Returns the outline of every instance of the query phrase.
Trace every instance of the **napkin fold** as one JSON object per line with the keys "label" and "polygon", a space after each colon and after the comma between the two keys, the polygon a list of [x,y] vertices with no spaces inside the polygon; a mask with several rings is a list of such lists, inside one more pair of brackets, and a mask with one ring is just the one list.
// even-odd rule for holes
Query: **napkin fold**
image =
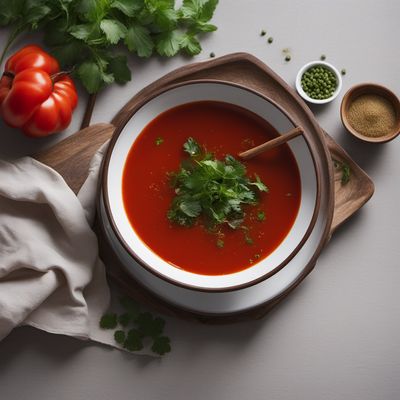
{"label": "napkin fold", "polygon": [[106,144],[97,153],[90,164],[89,175],[78,196],[74,194],[59,174],[50,168],[29,157],[20,158],[14,161],[0,161],[0,339],[4,338],[15,326],[30,325],[49,332],[72,336],[82,339],[91,339],[105,344],[114,345],[112,333],[99,328],[99,320],[109,306],[110,295],[103,264],[98,255],[98,246],[97,239],[90,225],[95,213],[95,200],[99,170],[103,154],[106,148]]}

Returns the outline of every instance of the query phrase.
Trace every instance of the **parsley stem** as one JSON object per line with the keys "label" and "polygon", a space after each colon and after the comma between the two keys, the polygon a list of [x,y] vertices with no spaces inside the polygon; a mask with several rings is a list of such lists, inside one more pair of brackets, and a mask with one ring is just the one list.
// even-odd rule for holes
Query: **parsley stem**
{"label": "parsley stem", "polygon": [[89,126],[91,119],[96,100],[96,97],[97,93],[94,93],[89,95],[87,102],[85,111],[80,128],[81,129],[83,129]]}
{"label": "parsley stem", "polygon": [[11,32],[1,54],[0,59],[0,65],[3,63],[5,56],[8,50],[20,33],[22,33],[22,30],[20,26],[16,26]]}

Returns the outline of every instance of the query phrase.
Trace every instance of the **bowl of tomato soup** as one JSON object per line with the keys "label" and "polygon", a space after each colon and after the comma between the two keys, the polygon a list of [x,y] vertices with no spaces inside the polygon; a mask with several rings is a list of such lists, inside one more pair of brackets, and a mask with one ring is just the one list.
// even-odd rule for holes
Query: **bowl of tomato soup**
{"label": "bowl of tomato soup", "polygon": [[303,246],[313,229],[318,213],[320,192],[319,175],[312,143],[305,134],[249,160],[240,160],[238,154],[292,129],[295,125],[285,110],[268,98],[247,88],[221,81],[194,81],[171,86],[138,104],[125,125],[118,127],[108,150],[103,170],[102,205],[113,239],[122,249],[125,268],[140,281],[144,271],[152,276],[189,289],[204,291],[228,291],[249,286],[268,278],[285,266]]}

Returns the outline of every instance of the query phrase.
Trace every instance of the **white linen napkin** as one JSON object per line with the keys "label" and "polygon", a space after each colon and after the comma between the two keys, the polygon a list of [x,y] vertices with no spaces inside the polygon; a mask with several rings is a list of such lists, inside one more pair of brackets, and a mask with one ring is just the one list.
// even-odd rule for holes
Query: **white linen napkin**
{"label": "white linen napkin", "polygon": [[110,296],[105,274],[105,268],[98,256],[98,246],[97,239],[90,226],[95,210],[95,199],[99,168],[106,145],[104,145],[92,160],[88,177],[77,198],[57,172],[29,157],[25,157],[14,161],[0,161],[0,340],[6,336],[13,328],[22,325],[30,325],[48,332],[72,336],[82,339],[90,339],[106,344],[114,346],[115,342],[110,331],[102,330],[99,326],[100,317],[108,308]]}

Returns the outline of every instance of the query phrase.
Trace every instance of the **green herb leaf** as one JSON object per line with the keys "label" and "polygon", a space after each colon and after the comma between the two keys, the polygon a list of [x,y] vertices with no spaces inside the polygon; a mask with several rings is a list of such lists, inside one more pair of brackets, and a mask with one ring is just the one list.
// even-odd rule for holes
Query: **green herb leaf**
{"label": "green herb leaf", "polygon": [[184,35],[180,44],[181,48],[185,50],[186,53],[193,56],[199,54],[201,51],[201,46],[199,42],[194,36],[195,35]]}
{"label": "green herb leaf", "polygon": [[104,329],[112,329],[116,328],[117,324],[117,315],[114,313],[110,313],[103,315],[100,321],[100,327]]}
{"label": "green herb leaf", "polygon": [[137,12],[141,10],[144,4],[144,0],[113,0],[111,4],[111,8],[115,8],[119,10],[124,14],[129,17],[134,17]]}
{"label": "green herb leaf", "polygon": [[103,74],[98,64],[91,61],[87,61],[80,65],[77,71],[78,76],[81,80],[86,89],[90,93],[94,93],[98,91],[103,85]]}
{"label": "green herb leaf", "polygon": [[135,51],[139,57],[144,57],[146,58],[151,56],[153,52],[154,44],[152,39],[150,35],[150,31],[145,27],[138,25],[132,25],[128,30],[126,35],[125,42],[127,46],[130,51]]}
{"label": "green herb leaf", "polygon": [[260,222],[265,220],[265,213],[264,211],[259,211],[257,214],[257,218],[259,222],[260,220]]}
{"label": "green herb leaf", "polygon": [[146,313],[141,313],[137,319],[138,330],[143,337],[155,337],[162,334],[165,325],[165,321],[161,318],[157,317],[158,318],[154,318],[149,312],[144,312]]}
{"label": "green herb leaf", "polygon": [[175,31],[170,31],[162,33],[157,36],[156,49],[159,55],[164,56],[171,57],[177,54],[180,49],[180,45],[182,41],[182,33]]}
{"label": "green herb leaf", "polygon": [[143,349],[142,335],[141,334],[137,329],[133,329],[129,330],[126,338],[124,342],[123,347],[129,351],[138,351],[142,349]]}
{"label": "green herb leaf", "polygon": [[116,44],[127,35],[127,29],[120,21],[111,19],[103,19],[100,24],[100,28],[105,34],[109,43],[112,44]]}
{"label": "green herb leaf", "polygon": [[341,182],[343,185],[347,184],[350,180],[351,171],[349,165],[342,163],[342,175]]}
{"label": "green herb leaf", "polygon": [[168,337],[164,336],[160,336],[156,338],[155,337],[153,344],[151,348],[154,353],[161,355],[163,355],[170,352],[171,350],[170,340]]}
{"label": "green herb leaf", "polygon": [[131,314],[129,313],[123,313],[118,317],[118,321],[120,325],[124,327],[128,326],[132,319]]}
{"label": "green herb leaf", "polygon": [[164,142],[164,139],[161,137],[157,137],[155,141],[155,143],[158,147],[159,146]]}
{"label": "green herb leaf", "polygon": [[188,153],[191,157],[197,156],[201,154],[201,149],[199,145],[193,138],[189,137],[183,146],[184,151]]}
{"label": "green herb leaf", "polygon": [[128,67],[127,62],[127,57],[124,55],[117,55],[119,56],[114,56],[109,62],[108,67],[108,71],[114,76],[115,82],[119,84],[123,84],[131,80],[131,72]]}
{"label": "green herb leaf", "polygon": [[224,241],[221,239],[217,239],[217,240],[216,244],[218,248],[223,248],[224,246]]}
{"label": "green herb leaf", "polygon": [[114,332],[114,338],[117,343],[122,345],[124,342],[126,337],[125,332],[121,330],[118,330]]}
{"label": "green herb leaf", "polygon": [[72,36],[76,38],[84,41],[88,40],[90,36],[94,31],[95,27],[91,24],[82,24],[78,25],[75,25],[70,27],[69,32]]}

